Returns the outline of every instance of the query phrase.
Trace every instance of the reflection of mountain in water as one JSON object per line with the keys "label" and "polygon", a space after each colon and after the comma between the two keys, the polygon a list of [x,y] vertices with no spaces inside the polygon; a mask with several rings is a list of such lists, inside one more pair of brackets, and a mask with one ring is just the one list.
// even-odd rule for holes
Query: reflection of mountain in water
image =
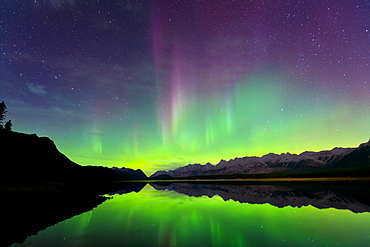
{"label": "reflection of mountain in water", "polygon": [[288,206],[299,207],[310,205],[320,209],[326,208],[347,209],[357,213],[362,212],[370,212],[370,199],[368,199],[369,192],[368,185],[364,186],[358,185],[349,187],[339,183],[322,185],[300,184],[295,185],[289,184],[280,185],[262,184],[225,184],[219,183],[215,184],[197,183],[172,183],[168,184],[154,183],[150,183],[156,190],[172,190],[190,196],[200,197],[204,195],[210,197],[218,195],[226,201],[231,199],[242,203],[261,204],[267,203],[279,207],[284,207]]}
{"label": "reflection of mountain in water", "polygon": [[120,194],[119,195],[130,193],[133,192],[140,192],[147,183],[145,182],[118,182],[117,181],[116,186],[110,193],[107,194],[112,195]]}

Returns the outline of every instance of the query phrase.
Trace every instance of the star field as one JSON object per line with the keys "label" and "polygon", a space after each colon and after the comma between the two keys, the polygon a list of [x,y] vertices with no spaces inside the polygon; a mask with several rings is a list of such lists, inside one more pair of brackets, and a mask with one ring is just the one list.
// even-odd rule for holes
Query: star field
{"label": "star field", "polygon": [[75,162],[84,165],[124,166],[143,170],[149,174],[156,170],[174,168],[191,163],[216,163],[220,160],[246,156],[258,156],[271,152],[280,153],[285,152],[298,153],[308,150],[316,151],[341,146],[355,146],[368,140],[370,129],[369,109],[370,105],[370,4],[366,1],[297,1],[194,1],[102,1],[50,0],[16,1],[4,0],[1,5],[1,56],[0,99],[6,102],[8,109],[7,118],[12,120],[14,130],[52,138],[62,152]]}

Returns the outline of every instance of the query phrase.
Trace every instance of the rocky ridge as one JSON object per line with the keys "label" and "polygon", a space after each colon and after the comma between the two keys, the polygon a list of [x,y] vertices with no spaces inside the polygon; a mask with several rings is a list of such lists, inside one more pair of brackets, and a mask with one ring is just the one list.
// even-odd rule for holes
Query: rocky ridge
{"label": "rocky ridge", "polygon": [[218,164],[214,165],[208,163],[204,165],[197,164],[193,164],[167,171],[158,171],[149,178],[154,178],[160,176],[181,177],[204,176],[220,175],[241,174],[257,174],[279,172],[297,171],[314,170],[318,168],[333,168],[340,161],[353,152],[360,149],[369,151],[370,142],[362,144],[357,148],[336,148],[329,150],[314,152],[307,151],[297,155],[297,154],[284,153],[279,155],[272,153],[267,154],[261,157],[248,157],[232,159],[228,161],[222,159]]}

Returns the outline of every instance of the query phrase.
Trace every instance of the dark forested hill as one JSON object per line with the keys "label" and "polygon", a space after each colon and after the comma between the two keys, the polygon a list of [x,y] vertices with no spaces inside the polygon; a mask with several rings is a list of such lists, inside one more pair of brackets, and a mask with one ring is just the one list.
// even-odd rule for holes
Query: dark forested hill
{"label": "dark forested hill", "polygon": [[8,132],[2,131],[0,134],[0,156],[1,160],[0,171],[0,177],[1,181],[13,180],[46,180],[69,181],[105,181],[126,180],[130,179],[130,174],[135,180],[138,177],[145,179],[145,174],[140,170],[125,169],[115,170],[106,167],[88,166],[81,166],[72,161],[59,151],[53,141],[46,137],[39,137],[35,134],[27,134],[15,132]]}

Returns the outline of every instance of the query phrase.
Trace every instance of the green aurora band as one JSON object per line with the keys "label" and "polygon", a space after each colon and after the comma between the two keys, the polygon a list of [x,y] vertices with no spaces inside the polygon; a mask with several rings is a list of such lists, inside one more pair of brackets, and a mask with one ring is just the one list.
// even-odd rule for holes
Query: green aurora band
{"label": "green aurora band", "polygon": [[[181,103],[177,110],[177,114],[170,123],[171,127],[163,128],[161,115],[150,121],[140,121],[136,112],[131,112],[130,121],[119,125],[102,123],[97,123],[90,133],[108,133],[104,135],[97,134],[83,135],[71,133],[69,141],[64,135],[62,143],[57,140],[63,137],[53,132],[53,136],[58,146],[70,158],[80,164],[88,164],[114,166],[122,166],[143,170],[149,175],[159,169],[168,169],[193,163],[199,163],[204,164],[208,162],[215,164],[222,159],[232,159],[237,157],[254,156],[261,156],[271,152],[280,154],[285,152],[298,153],[305,151],[317,151],[331,149],[335,147],[356,147],[361,143],[367,141],[370,123],[367,106],[352,107],[342,98],[338,98],[334,95],[322,95],[321,89],[307,88],[305,92],[307,100],[301,101],[302,94],[290,93],[284,86],[284,81],[273,77],[261,76],[239,82],[233,90],[206,98],[193,95]],[[71,132],[88,131],[77,128]],[[114,114],[120,116],[120,112]]]}

